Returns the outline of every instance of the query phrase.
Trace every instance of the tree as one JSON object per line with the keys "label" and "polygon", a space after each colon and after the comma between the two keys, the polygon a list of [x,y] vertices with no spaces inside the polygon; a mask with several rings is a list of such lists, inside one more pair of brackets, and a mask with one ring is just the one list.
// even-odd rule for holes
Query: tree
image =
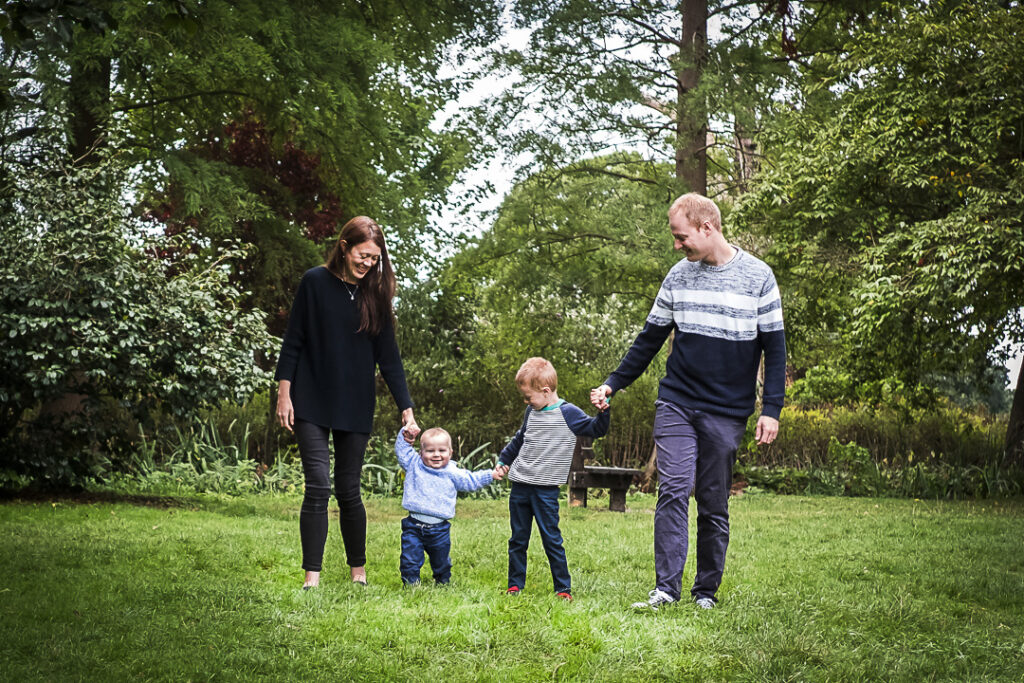
{"label": "tree", "polygon": [[[528,356],[541,355],[551,360],[559,374],[559,395],[584,406],[590,388],[599,385],[616,366],[649,311],[663,276],[674,261],[666,214],[671,195],[672,170],[667,164],[661,166],[662,185],[638,184],[626,178],[593,172],[590,163],[538,173],[517,184],[500,208],[497,220],[481,237],[446,263],[437,277],[402,295],[400,342],[423,420],[443,421],[463,437],[495,443],[515,432],[522,414],[508,408],[520,404],[513,380],[516,369]],[[620,465],[648,455],[654,390],[660,375],[652,373],[616,398],[613,434],[604,441],[605,456]],[[633,154],[595,161],[616,167],[628,177],[646,164]]]}
{"label": "tree", "polygon": [[[699,0],[569,0],[565,2],[518,0],[511,4],[516,27],[532,31],[526,50],[507,49],[496,58],[497,65],[520,79],[493,103],[498,119],[499,140],[514,153],[529,152],[537,163],[532,168],[557,168],[586,157],[601,157],[610,147],[641,149],[650,161],[673,163],[678,190],[717,194],[741,190],[756,167],[757,151],[753,139],[775,97],[799,102],[803,98],[802,79],[814,77],[819,59],[840,49],[838,39],[872,16],[887,14],[874,3],[852,0],[840,2],[734,2]],[[709,34],[709,21],[718,29]]]}
{"label": "tree", "polygon": [[498,4],[484,0],[453,0],[426,5],[390,0],[302,4],[255,0],[227,3],[174,0],[111,2],[107,0],[24,0],[4,6],[4,80],[11,94],[5,101],[0,173],[15,173],[33,162],[34,142],[43,131],[62,134],[75,158],[88,159],[89,152],[110,139],[110,126],[120,129],[119,143],[139,166],[149,196],[160,196],[162,187],[176,186],[184,200],[179,208],[214,231],[239,221],[258,220],[273,212],[242,171],[203,152],[225,136],[225,127],[256,121],[265,130],[275,151],[291,145],[318,157],[318,177],[339,200],[343,216],[367,213],[398,229],[396,249],[419,253],[420,234],[432,232],[425,218],[445,197],[448,186],[470,158],[471,138],[465,130],[431,128],[435,114],[463,84],[439,76],[439,68],[455,45],[467,50],[492,41],[497,27]]}
{"label": "tree", "polygon": [[239,292],[229,283],[230,253],[215,264],[183,270],[171,277],[155,254],[167,243],[143,237],[120,196],[125,182],[123,166],[103,156],[89,168],[47,167],[23,173],[8,195],[0,223],[0,336],[5,340],[0,353],[0,485],[25,474],[55,485],[79,482],[106,459],[118,463],[131,452],[138,427],[123,420],[125,414],[146,426],[158,414],[186,415],[226,400],[244,402],[267,376],[255,364],[254,353],[266,352],[271,342],[259,315],[238,309]]}
{"label": "tree", "polygon": [[[780,275],[780,286],[810,303],[816,290],[830,296],[823,308],[832,340],[823,342],[862,381],[894,374],[909,388],[927,382],[930,375],[955,372],[962,367],[987,367],[979,359],[997,360],[1002,340],[1024,345],[1024,167],[1024,81],[1007,75],[1024,73],[1024,49],[1017,37],[1024,28],[1024,7],[996,2],[964,3],[946,1],[905,12],[900,23],[861,33],[846,59],[834,62],[834,81],[840,93],[834,107],[793,112],[783,117],[771,137],[776,154],[735,216],[749,230],[769,236],[774,244],[768,257]],[[1022,462],[1021,413],[1013,413],[1006,443],[1014,462]],[[822,343],[817,331],[806,326],[798,336],[808,345]],[[1013,405],[1023,406],[1024,386],[1019,382]]]}

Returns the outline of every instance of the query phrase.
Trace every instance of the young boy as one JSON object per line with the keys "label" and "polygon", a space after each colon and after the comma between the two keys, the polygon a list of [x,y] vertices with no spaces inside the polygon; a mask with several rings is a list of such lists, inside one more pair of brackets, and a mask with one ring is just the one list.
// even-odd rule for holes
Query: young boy
{"label": "young boy", "polygon": [[420,450],[419,454],[404,440],[403,429],[399,431],[395,446],[396,455],[406,474],[402,506],[410,513],[402,522],[400,573],[405,585],[419,584],[425,550],[429,557],[435,583],[448,584],[451,575],[450,546],[450,519],[454,517],[458,491],[478,490],[503,477],[505,472],[485,470],[471,472],[451,463],[452,446],[450,434],[442,428],[431,428],[420,434]]}
{"label": "young boy", "polygon": [[526,582],[527,550],[532,530],[532,521],[536,521],[550,566],[555,592],[562,599],[571,600],[571,581],[559,527],[559,487],[566,483],[577,436],[601,437],[609,428],[609,411],[604,411],[594,418],[589,417],[578,407],[557,397],[557,374],[551,363],[543,358],[535,357],[525,360],[516,375],[516,384],[527,406],[521,428],[500,454],[496,474],[508,474],[511,485],[509,503],[511,536],[509,541],[508,594],[518,595]]}

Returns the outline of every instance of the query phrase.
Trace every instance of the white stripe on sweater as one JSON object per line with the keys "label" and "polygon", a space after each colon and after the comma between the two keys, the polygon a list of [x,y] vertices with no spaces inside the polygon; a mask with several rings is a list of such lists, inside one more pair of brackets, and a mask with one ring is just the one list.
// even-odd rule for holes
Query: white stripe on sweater
{"label": "white stripe on sweater", "polygon": [[566,484],[576,441],[576,437],[568,426],[559,408],[541,411],[533,410],[529,413],[522,446],[510,469],[509,476],[510,481],[536,485],[561,485]]}

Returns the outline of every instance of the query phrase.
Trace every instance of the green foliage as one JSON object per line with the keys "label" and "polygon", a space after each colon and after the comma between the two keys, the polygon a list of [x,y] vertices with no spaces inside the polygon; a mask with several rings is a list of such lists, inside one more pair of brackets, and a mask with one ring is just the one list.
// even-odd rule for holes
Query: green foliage
{"label": "green foliage", "polygon": [[133,449],[131,419],[147,422],[157,411],[181,415],[227,400],[243,402],[268,378],[255,366],[254,353],[268,351],[271,343],[259,316],[238,310],[239,292],[229,283],[231,251],[215,264],[168,275],[156,255],[167,244],[139,233],[124,209],[119,189],[124,187],[124,171],[116,159],[87,169],[43,168],[22,174],[8,196],[0,227],[0,282],[4,283],[0,297],[0,374],[4,379],[0,391],[0,437],[4,442],[2,468],[44,476],[52,483],[74,483],[79,476],[89,476],[107,458],[117,459]]}
{"label": "green foliage", "polygon": [[[422,426],[441,425],[469,443],[493,442],[499,450],[521,424],[524,406],[514,384],[515,371],[526,358],[537,355],[550,359],[559,374],[559,396],[587,408],[590,388],[602,383],[640,330],[663,277],[674,261],[665,214],[669,193],[666,188],[633,183],[620,175],[632,175],[644,162],[633,156],[613,156],[537,175],[517,185],[504,202],[492,228],[447,263],[439,277],[402,292],[399,307],[399,341]],[[620,464],[626,454],[645,449],[637,444],[648,443],[655,388],[664,359],[657,359],[649,373],[614,400],[612,435],[597,444],[606,464]],[[662,178],[669,181],[669,170],[662,168]]]}
{"label": "green foliage", "polygon": [[957,467],[984,466],[1001,463],[1003,457],[1001,440],[1007,417],[971,412],[947,402],[939,402],[935,407],[919,408],[894,397],[891,403],[883,405],[861,404],[814,409],[784,407],[780,420],[783,426],[776,441],[768,447],[753,447],[741,452],[741,458],[760,465],[803,467],[828,463],[829,444],[833,438],[845,443],[852,441],[867,449],[877,461],[889,464],[910,465],[915,458],[934,459]]}
{"label": "green foliage", "polygon": [[107,473],[98,489],[136,494],[177,496],[206,493],[240,496],[256,493],[293,493],[302,490],[303,478],[302,468],[294,449],[279,455],[272,466],[268,467],[249,456],[250,426],[232,422],[227,428],[229,442],[224,441],[219,428],[211,421],[192,419],[183,427],[176,427],[159,442],[140,434],[138,451],[131,460],[127,471]]}
{"label": "green foliage", "polygon": [[807,493],[824,495],[891,496],[929,498],[957,498],[1017,495],[1024,491],[1024,470],[1007,462],[1002,445],[1006,424],[1005,416],[997,418],[969,411],[945,401],[928,408],[917,407],[895,395],[884,405],[865,403],[816,409],[783,408],[779,438],[769,447],[756,447],[750,439],[739,452],[736,470],[737,477],[758,488],[789,494]]}
{"label": "green foliage", "polygon": [[894,376],[910,387],[957,371],[963,366],[984,370],[1004,339],[1024,344],[1024,232],[1024,174],[1020,142],[1024,115],[1024,84],[1006,75],[1024,70],[1024,48],[1016,37],[1024,28],[1024,7],[995,2],[938,2],[908,10],[900,23],[874,27],[849,44],[850,57],[831,64],[835,100],[780,115],[765,144],[774,151],[772,161],[733,218],[748,230],[769,236],[774,244],[766,259],[774,266],[787,307],[787,334],[800,367],[822,366],[828,357],[864,382]]}
{"label": "green foliage", "polygon": [[786,399],[788,405],[800,408],[812,408],[859,404],[884,405],[899,402],[918,406],[935,407],[943,400],[949,400],[967,411],[982,410],[993,414],[1006,413],[1009,407],[1009,393],[1006,388],[1006,369],[993,367],[987,363],[981,371],[966,367],[955,374],[932,375],[925,378],[925,383],[910,387],[898,378],[888,377],[867,381],[857,381],[852,373],[836,365],[816,366],[808,369],[804,376],[796,380],[787,388]]}

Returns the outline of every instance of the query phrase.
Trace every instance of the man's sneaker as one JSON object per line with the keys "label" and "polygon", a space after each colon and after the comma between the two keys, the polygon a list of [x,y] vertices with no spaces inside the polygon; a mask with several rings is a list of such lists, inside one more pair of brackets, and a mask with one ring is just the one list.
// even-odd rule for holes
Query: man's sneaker
{"label": "man's sneaker", "polygon": [[716,605],[714,599],[706,597],[702,597],[695,600],[697,607],[701,609],[708,610],[714,609]]}
{"label": "man's sneaker", "polygon": [[521,589],[517,586],[512,586],[507,589],[506,594],[509,595],[519,595]]}
{"label": "man's sneaker", "polygon": [[556,597],[560,598],[570,603],[573,599],[571,594],[567,592],[557,592]]}
{"label": "man's sneaker", "polygon": [[634,609],[650,609],[656,611],[662,606],[675,602],[675,599],[665,592],[658,589],[655,589],[649,592],[649,596],[647,601],[633,603],[631,606]]}

